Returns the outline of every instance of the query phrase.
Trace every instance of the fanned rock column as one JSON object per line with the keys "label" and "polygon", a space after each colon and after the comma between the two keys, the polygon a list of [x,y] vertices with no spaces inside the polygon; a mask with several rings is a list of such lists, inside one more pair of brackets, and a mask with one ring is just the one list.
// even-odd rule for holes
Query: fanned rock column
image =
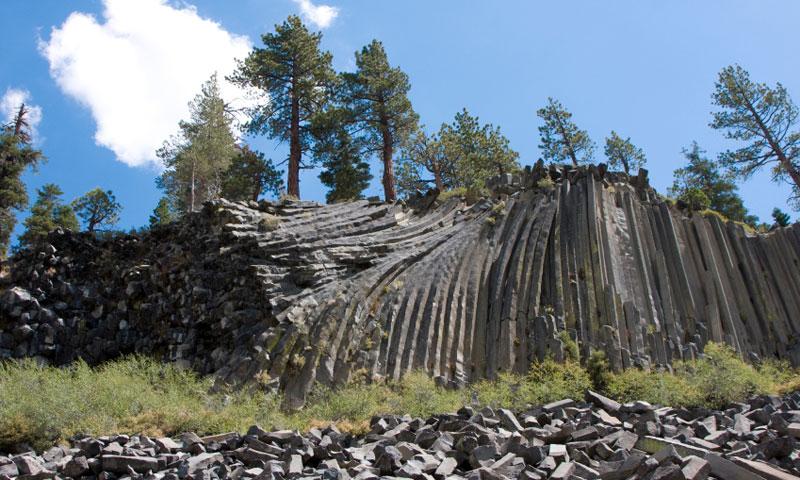
{"label": "fanned rock column", "polygon": [[457,197],[438,203],[432,195],[397,204],[363,201],[325,206],[310,202],[258,203],[213,202],[179,222],[139,235],[126,235],[104,240],[57,230],[38,250],[21,252],[12,261],[0,304],[0,356],[8,357],[34,356],[60,365],[81,357],[93,364],[131,351],[160,356],[235,385],[249,380],[284,389],[291,404],[300,405],[313,383],[340,384],[356,376],[398,378],[412,369],[425,370],[445,384],[458,385],[505,371],[523,372],[548,354],[563,359],[562,330],[577,340],[583,352],[604,348],[614,368],[651,367],[697,356],[707,341],[727,342],[746,358],[779,357],[800,364],[800,227],[796,225],[763,235],[748,234],[742,226],[687,213],[665,203],[648,185],[645,171],[633,179],[592,166],[572,170],[537,166],[518,176],[501,176],[493,182],[494,196],[469,205]]}

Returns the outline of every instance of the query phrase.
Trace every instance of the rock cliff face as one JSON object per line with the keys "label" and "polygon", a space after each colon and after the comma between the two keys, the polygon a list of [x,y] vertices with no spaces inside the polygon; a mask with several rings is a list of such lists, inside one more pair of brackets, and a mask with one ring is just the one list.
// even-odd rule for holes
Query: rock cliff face
{"label": "rock cliff face", "polygon": [[356,375],[399,377],[411,369],[423,369],[444,383],[457,384],[511,370],[521,372],[546,355],[564,356],[564,332],[577,341],[584,355],[592,348],[604,348],[614,368],[649,367],[695,356],[707,341],[724,341],[749,358],[776,356],[800,364],[800,225],[752,236],[738,225],[699,215],[689,216],[661,200],[647,184],[646,173],[631,179],[591,167],[572,170],[538,168],[494,181],[495,196],[467,206],[459,197],[438,202],[432,194],[404,205],[363,201],[325,206],[307,202],[213,203],[183,221],[145,233],[100,240],[67,232],[53,232],[48,244],[15,257],[0,302],[0,355],[7,357],[37,356],[60,365],[80,357],[92,363],[129,352],[153,354],[217,376],[220,382],[237,383],[252,379],[283,388],[292,402],[300,403],[313,383],[338,384]]}

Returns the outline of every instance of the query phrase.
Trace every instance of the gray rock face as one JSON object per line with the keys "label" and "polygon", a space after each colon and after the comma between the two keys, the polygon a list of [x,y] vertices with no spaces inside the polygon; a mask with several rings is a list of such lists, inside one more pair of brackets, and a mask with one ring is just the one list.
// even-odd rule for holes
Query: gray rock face
{"label": "gray rock face", "polygon": [[[526,372],[531,362],[549,355],[563,359],[565,349],[558,333],[566,330],[582,349],[604,348],[614,369],[660,365],[696,356],[708,341],[726,342],[749,358],[776,356],[800,364],[800,349],[794,332],[800,331],[800,225],[751,236],[740,226],[697,214],[690,217],[661,200],[647,184],[646,172],[630,180],[593,166],[567,170],[537,165],[533,170],[498,180],[497,196],[468,205],[456,197],[440,203],[432,196],[395,204],[365,201],[323,206],[309,202],[211,203],[179,222],[146,233],[100,240],[77,234],[54,231],[47,244],[15,256],[0,301],[0,357],[35,356],[61,365],[81,356],[93,364],[131,351],[154,354],[233,384],[256,378],[273,378],[274,386],[284,389],[292,406],[300,405],[314,382],[330,385],[346,382],[355,370],[373,377],[398,378],[412,369],[426,370],[441,383],[453,386],[506,371]],[[535,186],[544,175],[555,181],[552,189]]]}
{"label": "gray rock face", "polygon": [[[13,477],[28,480],[49,478],[212,479],[362,479],[387,478],[442,479],[490,479],[649,480],[788,480],[800,478],[800,450],[794,436],[787,431],[780,433],[764,423],[749,429],[736,429],[734,418],[757,411],[766,397],[758,397],[721,412],[663,408],[657,410],[618,412],[623,423],[605,423],[595,414],[600,408],[590,403],[568,401],[576,409],[568,418],[541,405],[522,412],[486,409],[477,414],[465,408],[456,413],[440,414],[424,419],[388,415],[372,418],[370,432],[360,437],[342,433],[334,427],[313,430],[304,435],[289,430],[270,432],[254,426],[245,435],[225,434],[204,437],[186,433],[178,439],[151,439],[142,435],[77,439],[71,447],[56,447],[37,455],[33,452],[12,456],[0,455],[0,478]],[[728,426],[729,439],[711,450],[696,445],[697,437],[684,438],[686,434],[653,436],[636,434],[634,425],[655,415],[660,425],[676,427],[705,422],[711,417]],[[580,437],[562,441],[507,429],[510,418],[537,417],[542,428],[566,427]],[[783,398],[769,398],[774,415],[796,417],[800,392]],[[447,438],[451,441],[431,442],[423,432],[435,432],[440,440]],[[114,453],[120,442],[124,444],[125,456]],[[779,441],[785,448],[765,447]],[[86,445],[96,445],[88,456]]]}

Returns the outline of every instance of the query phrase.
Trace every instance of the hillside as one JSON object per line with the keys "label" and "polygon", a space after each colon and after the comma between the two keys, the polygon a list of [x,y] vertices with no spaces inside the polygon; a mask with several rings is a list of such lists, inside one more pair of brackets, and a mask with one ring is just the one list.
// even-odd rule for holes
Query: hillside
{"label": "hillside", "polygon": [[283,390],[291,404],[300,406],[313,384],[340,385],[357,376],[398,378],[410,370],[425,370],[442,384],[457,385],[509,371],[525,372],[533,361],[550,355],[563,359],[568,336],[577,341],[583,356],[596,347],[605,350],[614,369],[670,364],[673,360],[693,358],[708,341],[729,343],[746,358],[777,357],[800,363],[796,333],[800,327],[800,229],[797,225],[762,235],[748,234],[742,226],[711,216],[689,215],[664,201],[649,187],[645,171],[631,179],[598,167],[545,169],[541,166],[493,181],[494,195],[469,205],[459,197],[437,200],[435,193],[397,204],[366,201],[327,205],[299,201],[234,203],[220,200],[178,222],[138,235],[124,235],[103,239],[56,230],[38,250],[21,252],[12,260],[0,307],[0,356],[9,357],[35,356],[60,365],[81,357],[94,364],[132,351],[155,355],[235,385],[252,380]]}

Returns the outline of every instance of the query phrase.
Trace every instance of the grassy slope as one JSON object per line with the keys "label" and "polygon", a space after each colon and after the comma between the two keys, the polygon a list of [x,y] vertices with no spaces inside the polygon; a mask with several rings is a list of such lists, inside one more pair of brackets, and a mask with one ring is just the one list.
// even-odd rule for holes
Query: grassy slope
{"label": "grassy slope", "polygon": [[0,451],[18,443],[27,441],[39,450],[77,434],[145,433],[153,436],[174,435],[188,430],[203,434],[245,430],[249,425],[258,424],[269,429],[288,428],[302,430],[335,422],[341,430],[364,432],[372,415],[387,413],[406,414],[419,417],[454,411],[464,404],[476,404],[520,410],[526,407],[568,397],[581,398],[587,388],[594,388],[622,401],[639,399],[662,405],[722,407],[756,393],[776,393],[800,386],[800,375],[783,364],[769,361],[755,368],[740,360],[731,349],[710,343],[702,360],[675,364],[673,373],[630,370],[616,375],[608,371],[602,355],[593,355],[586,369],[573,360],[561,365],[551,361],[533,365],[528,375],[501,374],[497,380],[479,382],[459,391],[440,389],[423,373],[413,373],[394,384],[353,384],[337,390],[321,389],[313,392],[305,409],[291,413],[281,411],[279,396],[255,391],[209,392],[211,381],[170,365],[139,357],[124,358],[93,369],[82,363],[64,369],[37,366],[33,361],[11,362],[0,365]]}

